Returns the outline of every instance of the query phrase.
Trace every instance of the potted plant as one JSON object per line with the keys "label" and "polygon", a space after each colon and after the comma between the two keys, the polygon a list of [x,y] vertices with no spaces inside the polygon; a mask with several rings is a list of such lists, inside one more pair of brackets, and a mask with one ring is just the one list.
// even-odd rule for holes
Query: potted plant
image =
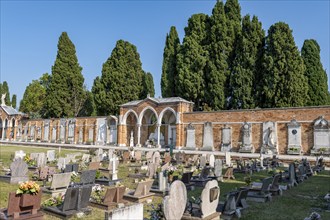
{"label": "potted plant", "polygon": [[23,207],[31,206],[35,204],[37,204],[41,202],[41,198],[40,187],[36,182],[32,181],[27,181],[20,184],[16,192],[16,195],[20,195],[21,197],[20,202],[20,206]]}

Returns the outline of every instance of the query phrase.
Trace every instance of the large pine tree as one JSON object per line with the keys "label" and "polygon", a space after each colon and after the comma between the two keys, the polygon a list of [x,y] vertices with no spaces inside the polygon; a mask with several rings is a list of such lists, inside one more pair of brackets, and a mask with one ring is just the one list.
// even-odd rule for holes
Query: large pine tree
{"label": "large pine tree", "polygon": [[314,106],[324,105],[329,104],[328,95],[328,80],[326,72],[323,68],[320,58],[320,48],[316,40],[312,39],[308,39],[310,40],[305,40],[302,48],[301,53],[306,68],[305,73],[306,78],[307,76],[309,90],[308,88],[309,100],[307,105]]}
{"label": "large pine tree", "polygon": [[180,49],[178,56],[177,67],[178,65],[178,77],[176,83],[177,95],[182,97],[195,103],[194,107],[197,111],[201,109],[205,100],[204,96],[205,94],[205,88],[204,73],[207,67],[207,63],[209,60],[209,54],[207,49],[208,45],[209,21],[209,17],[204,14],[194,14],[188,21],[188,25],[185,29],[185,38],[183,39],[183,43]]}
{"label": "large pine tree", "polygon": [[172,26],[169,34],[167,34],[166,38],[164,51],[163,56],[162,74],[161,81],[161,87],[162,97],[172,97],[177,96],[176,93],[176,86],[175,82],[178,74],[177,71],[177,56],[180,45],[180,41],[175,27],[173,26]]}
{"label": "large pine tree", "polygon": [[295,44],[294,39],[292,35],[292,31],[286,23],[278,22],[270,27],[268,31],[268,35],[266,39],[266,46],[263,61],[263,87],[261,92],[263,96],[263,107],[287,107],[304,106],[308,98],[308,86],[306,78],[304,74],[305,69],[304,64],[297,47]]}
{"label": "large pine tree", "polygon": [[47,111],[45,116],[52,117],[72,117],[77,116],[83,105],[85,101],[86,97],[86,93],[84,89],[84,78],[81,72],[82,68],[79,65],[74,44],[71,41],[67,33],[63,32],[59,38],[57,55],[52,71],[51,81],[47,92],[45,107]]}
{"label": "large pine tree", "polygon": [[142,83],[144,72],[142,69],[142,64],[140,60],[140,57],[135,46],[127,41],[119,40],[112,52],[111,55],[103,65],[101,77],[97,77],[94,81],[94,84],[92,90],[93,93],[98,115],[118,114],[119,109],[119,105],[123,104],[123,103],[142,98]]}
{"label": "large pine tree", "polygon": [[242,32],[239,36],[237,42],[235,54],[235,58],[233,63],[231,76],[230,79],[230,88],[232,89],[231,100],[231,107],[234,109],[241,109],[256,108],[256,96],[255,98],[258,83],[258,79],[262,71],[260,66],[261,58],[263,53],[264,41],[265,34],[261,23],[256,16],[253,15],[252,22],[249,15],[246,15],[242,21]]}
{"label": "large pine tree", "polygon": [[211,25],[210,38],[208,48],[210,56],[210,59],[207,66],[207,71],[205,72],[206,86],[206,102],[213,110],[217,110],[224,109],[226,104],[226,96],[227,92],[226,81],[229,76],[229,71],[228,58],[230,51],[227,44],[228,40],[227,25],[227,21],[224,9],[224,5],[222,1],[218,1],[214,7],[212,13],[210,20]]}

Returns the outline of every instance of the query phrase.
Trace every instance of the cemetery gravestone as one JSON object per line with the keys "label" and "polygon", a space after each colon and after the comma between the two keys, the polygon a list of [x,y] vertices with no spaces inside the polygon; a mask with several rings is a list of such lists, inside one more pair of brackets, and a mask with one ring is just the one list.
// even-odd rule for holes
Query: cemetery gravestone
{"label": "cemetery gravestone", "polygon": [[231,141],[232,131],[231,127],[228,127],[228,125],[224,125],[226,126],[222,129],[222,137],[221,152],[224,152],[231,151],[231,146],[232,148],[231,144],[232,140]]}
{"label": "cemetery gravestone", "polygon": [[169,195],[164,197],[163,202],[163,211],[166,219],[168,220],[177,219],[181,219],[185,210],[187,201],[187,192],[186,187],[182,181],[178,180],[176,180],[171,184],[169,192]]}
{"label": "cemetery gravestone", "polygon": [[49,140],[49,134],[50,120],[45,120],[44,129],[44,136],[43,140],[44,142],[48,142]]}
{"label": "cemetery gravestone", "polygon": [[220,193],[220,188],[219,190],[218,182],[215,180],[211,180],[213,181],[208,181],[203,190],[201,196],[201,206],[202,218],[206,218],[215,214],[219,217],[219,213],[216,213],[216,209],[218,205]]}
{"label": "cemetery gravestone", "polygon": [[206,165],[206,155],[202,155],[200,158],[200,167],[205,167]]}
{"label": "cemetery gravestone", "polygon": [[26,163],[21,159],[16,159],[18,160],[13,161],[10,166],[11,174],[9,182],[12,184],[15,184],[20,182],[24,182],[29,180],[28,175],[28,167]]}
{"label": "cemetery gravestone", "polygon": [[152,159],[153,163],[156,165],[156,169],[160,164],[160,154],[157,150],[156,153],[155,151],[152,157]]}
{"label": "cemetery gravestone", "polygon": [[51,137],[52,142],[56,142],[57,134],[56,136],[57,132],[57,128],[54,126],[52,129],[52,139]]}
{"label": "cemetery gravestone", "polygon": [[242,141],[242,145],[240,147],[239,152],[246,153],[254,153],[255,151],[254,146],[252,144],[252,124],[250,123],[245,122],[242,127],[241,129]]}
{"label": "cemetery gravestone", "polygon": [[19,158],[23,160],[24,160],[25,155],[26,157],[26,152],[25,154],[23,150],[19,150],[21,151],[15,151],[15,153],[14,160],[19,159]]}
{"label": "cemetery gravestone", "polygon": [[190,123],[187,127],[187,135],[186,148],[184,149],[191,150],[196,150],[195,132],[195,130],[194,126]]}
{"label": "cemetery gravestone", "polygon": [[301,153],[302,148],[301,147],[301,125],[294,119],[287,125],[288,127],[288,148],[287,153],[290,154],[295,154],[300,155]]}
{"label": "cemetery gravestone", "polygon": [[210,122],[206,122],[204,125],[203,141],[203,145],[201,149],[201,150],[210,151],[214,151],[213,134],[213,130],[212,123]]}
{"label": "cemetery gravestone", "polygon": [[216,171],[214,171],[216,178],[217,176],[218,181],[222,181],[222,160],[220,159],[216,159],[215,162],[215,166],[214,170]]}
{"label": "cemetery gravestone", "polygon": [[214,155],[210,155],[209,162],[210,167],[214,168],[215,164],[215,159]]}
{"label": "cemetery gravestone", "polygon": [[51,162],[55,160],[55,154],[56,156],[55,150],[48,150],[47,153],[47,161]]}
{"label": "cemetery gravestone", "polygon": [[323,116],[321,116],[315,121],[314,126],[314,145],[311,151],[312,154],[330,154],[330,129],[329,124],[327,120],[325,120]]}
{"label": "cemetery gravestone", "polygon": [[276,122],[272,122],[268,121],[263,123],[263,144],[261,148],[261,153],[268,154],[277,154],[278,152],[277,138],[277,134],[276,130],[277,130]]}

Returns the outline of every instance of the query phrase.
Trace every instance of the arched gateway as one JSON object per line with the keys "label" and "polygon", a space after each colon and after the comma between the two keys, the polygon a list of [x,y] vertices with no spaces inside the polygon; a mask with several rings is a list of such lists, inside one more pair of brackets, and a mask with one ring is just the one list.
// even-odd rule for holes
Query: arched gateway
{"label": "arched gateway", "polygon": [[188,112],[192,112],[193,107],[193,103],[179,97],[165,98],[155,98],[147,96],[147,99],[128,102],[120,106],[119,126],[118,142],[119,146],[144,146],[149,143],[153,143],[158,147],[167,145],[178,146],[182,146],[181,136],[184,128],[182,122],[182,113]]}

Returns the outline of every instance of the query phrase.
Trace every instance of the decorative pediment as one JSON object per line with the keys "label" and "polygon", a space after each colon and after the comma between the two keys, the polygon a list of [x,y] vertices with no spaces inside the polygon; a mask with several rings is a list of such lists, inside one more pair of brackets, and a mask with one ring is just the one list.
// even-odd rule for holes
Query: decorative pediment
{"label": "decorative pediment", "polygon": [[314,129],[329,129],[329,124],[327,120],[323,118],[325,117],[323,116],[321,116],[315,120],[314,125]]}

